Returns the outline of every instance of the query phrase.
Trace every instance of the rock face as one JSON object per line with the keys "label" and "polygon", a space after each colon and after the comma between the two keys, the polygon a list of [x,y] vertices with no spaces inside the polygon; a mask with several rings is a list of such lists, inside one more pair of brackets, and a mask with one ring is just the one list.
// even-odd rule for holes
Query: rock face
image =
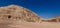
{"label": "rock face", "polygon": [[56,17],[49,19],[45,20],[47,19],[41,21],[50,22],[60,22],[60,16],[56,16]]}
{"label": "rock face", "polygon": [[5,7],[0,7],[0,21],[6,22],[10,22],[14,21],[12,22],[16,21],[14,22],[18,21],[22,21],[33,22],[39,22],[40,18],[40,17],[36,15],[36,14],[29,10],[20,6],[14,5],[10,5]]}

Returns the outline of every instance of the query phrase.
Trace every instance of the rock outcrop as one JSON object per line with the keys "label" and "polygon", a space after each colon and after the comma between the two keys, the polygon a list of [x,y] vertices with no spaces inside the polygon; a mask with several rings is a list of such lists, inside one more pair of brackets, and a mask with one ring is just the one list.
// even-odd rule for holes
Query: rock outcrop
{"label": "rock outcrop", "polygon": [[5,21],[10,22],[14,21],[13,22],[17,21],[21,21],[32,22],[39,22],[40,18],[39,16],[38,16],[34,13],[26,8],[21,7],[21,6],[14,5],[10,5],[5,7],[0,7],[0,21]]}
{"label": "rock outcrop", "polygon": [[60,22],[60,16],[56,16],[56,17],[48,19],[44,19],[41,21],[46,22]]}

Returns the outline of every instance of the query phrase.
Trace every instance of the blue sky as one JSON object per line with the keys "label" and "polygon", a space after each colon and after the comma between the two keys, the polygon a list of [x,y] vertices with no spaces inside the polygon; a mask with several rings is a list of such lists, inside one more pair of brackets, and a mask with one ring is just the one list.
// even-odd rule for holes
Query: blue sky
{"label": "blue sky", "polygon": [[13,4],[17,5],[22,6],[29,9],[39,15],[40,17],[45,18],[51,18],[55,16],[60,15],[60,0],[0,0],[0,6],[6,6],[12,4]]}

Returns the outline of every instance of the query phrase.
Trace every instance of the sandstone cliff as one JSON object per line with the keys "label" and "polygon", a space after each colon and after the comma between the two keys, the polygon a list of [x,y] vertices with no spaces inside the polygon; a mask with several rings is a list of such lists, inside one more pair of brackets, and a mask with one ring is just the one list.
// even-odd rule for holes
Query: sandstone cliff
{"label": "sandstone cliff", "polygon": [[35,14],[35,13],[31,11],[26,8],[21,7],[21,6],[14,5],[10,5],[5,7],[0,7],[0,21],[5,21],[9,22],[12,21],[10,22],[15,21],[20,21],[33,22],[39,22],[40,18],[40,17]]}

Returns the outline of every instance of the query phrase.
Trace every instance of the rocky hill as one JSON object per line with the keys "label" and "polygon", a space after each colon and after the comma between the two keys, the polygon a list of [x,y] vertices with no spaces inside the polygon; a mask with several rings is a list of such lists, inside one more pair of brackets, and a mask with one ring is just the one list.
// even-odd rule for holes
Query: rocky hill
{"label": "rocky hill", "polygon": [[42,19],[42,21],[47,22],[60,22],[60,16],[55,16],[55,17],[47,19]]}
{"label": "rocky hill", "polygon": [[8,5],[10,6],[0,7],[0,21],[7,22],[13,22],[20,21],[33,22],[39,22],[40,18],[40,17],[35,14],[35,13],[31,11],[26,8],[20,6],[14,5]]}

